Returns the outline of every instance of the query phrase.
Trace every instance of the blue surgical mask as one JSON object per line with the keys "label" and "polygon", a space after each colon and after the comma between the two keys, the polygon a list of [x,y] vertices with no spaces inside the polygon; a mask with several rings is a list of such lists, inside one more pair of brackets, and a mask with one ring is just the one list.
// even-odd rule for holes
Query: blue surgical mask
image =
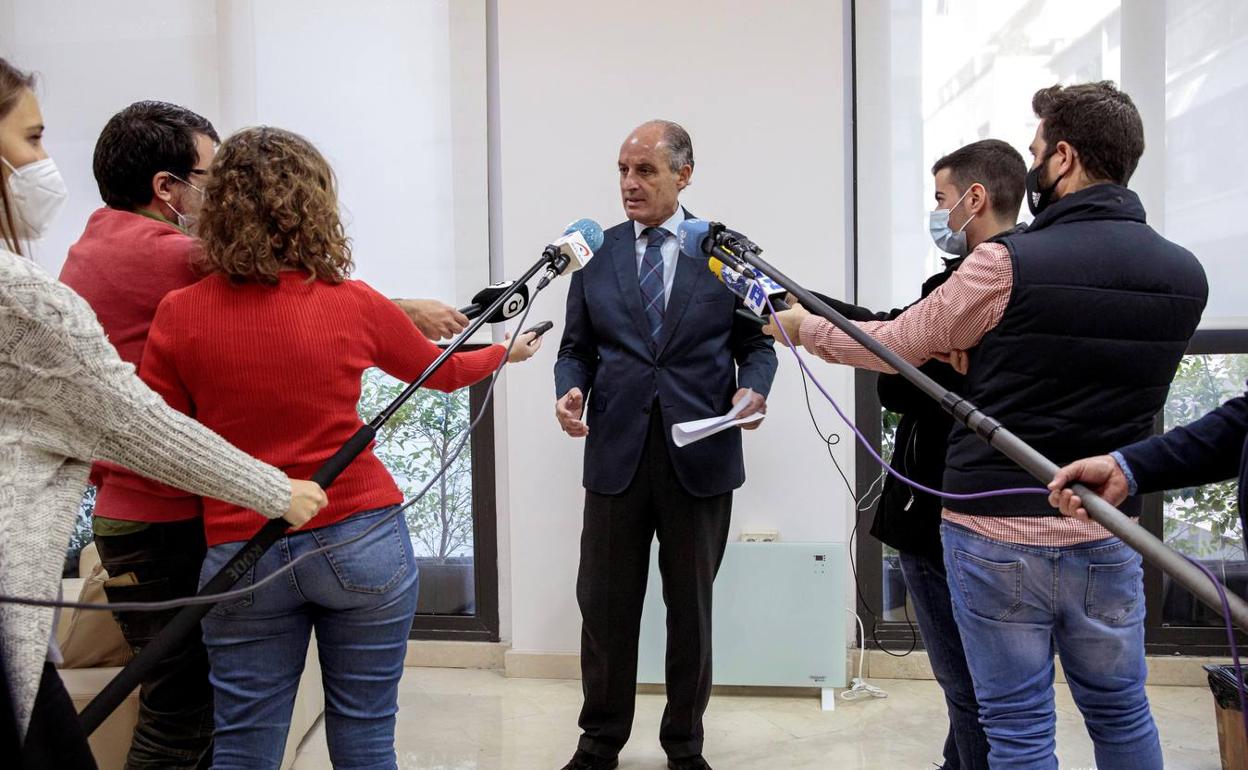
{"label": "blue surgical mask", "polygon": [[938,248],[947,253],[960,257],[966,256],[969,250],[965,228],[975,216],[974,213],[956,233],[949,227],[949,218],[951,213],[965,198],[970,191],[969,187],[951,208],[934,210],[928,213],[928,228],[932,238]]}

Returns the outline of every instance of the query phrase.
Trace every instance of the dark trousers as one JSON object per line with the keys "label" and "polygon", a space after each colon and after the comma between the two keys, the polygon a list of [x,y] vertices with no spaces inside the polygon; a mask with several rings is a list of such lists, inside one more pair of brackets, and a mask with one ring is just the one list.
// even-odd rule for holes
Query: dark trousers
{"label": "dark trousers", "polygon": [[[197,768],[210,766],[213,729],[213,707],[207,654],[198,630],[173,652],[158,663],[141,685],[138,721],[126,763],[127,770],[144,770],[148,768]],[[97,547],[110,579],[104,588],[110,601],[154,601],[190,596],[197,592],[200,569],[206,550],[202,521],[198,520],[150,525],[144,530],[126,535],[96,536]],[[136,652],[149,643],[177,611],[157,612],[115,613],[126,639]],[[135,580],[127,585],[130,572]]]}
{"label": "dark trousers", "polygon": [[667,606],[666,705],[660,729],[660,744],[671,758],[701,754],[703,745],[703,716],[710,697],[712,681],[712,585],[724,553],[731,518],[731,492],[707,498],[693,497],[680,486],[670,460],[658,408],[652,410],[649,432],[636,476],[626,491],[618,496],[586,492],[577,595],[583,620],[581,659],[584,705],[578,722],[583,732],[578,748],[606,758],[617,755],[631,733],[636,694],[639,630],[650,562],[651,544],[657,533],[664,600]]}
{"label": "dark trousers", "polygon": [[4,708],[0,710],[7,718],[0,739],[3,756],[20,757],[20,762],[4,765],[29,770],[43,770],[50,767],[59,770],[95,770],[96,765],[73,703],[54,666],[49,661],[45,665],[27,731],[19,753],[17,746],[17,735],[12,715],[12,708],[8,701],[10,691],[5,683],[3,695],[5,700]]}
{"label": "dark trousers", "polygon": [[984,730],[979,721],[978,705],[959,630],[956,624],[944,563],[927,557],[902,552],[899,559],[902,573],[933,672],[945,695],[950,725],[944,748],[944,770],[987,770],[989,746]]}

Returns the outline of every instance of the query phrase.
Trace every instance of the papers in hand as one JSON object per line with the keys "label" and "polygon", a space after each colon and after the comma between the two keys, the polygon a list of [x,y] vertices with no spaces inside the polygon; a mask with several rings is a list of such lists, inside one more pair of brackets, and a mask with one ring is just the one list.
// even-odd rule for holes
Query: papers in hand
{"label": "papers in hand", "polygon": [[740,399],[729,412],[721,416],[684,422],[672,426],[672,436],[676,447],[682,447],[705,438],[732,427],[755,422],[764,419],[764,414],[756,413],[744,418],[737,417],[745,409],[751,400],[748,396]]}

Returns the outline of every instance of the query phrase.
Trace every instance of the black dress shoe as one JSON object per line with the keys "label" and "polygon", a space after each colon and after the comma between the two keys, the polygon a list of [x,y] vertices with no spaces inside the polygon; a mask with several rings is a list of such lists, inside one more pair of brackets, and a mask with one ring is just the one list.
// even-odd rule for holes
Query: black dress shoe
{"label": "black dress shoe", "polygon": [[578,749],[570,761],[561,770],[613,770],[618,767],[618,757],[601,757]]}
{"label": "black dress shoe", "polygon": [[689,757],[675,758],[669,758],[667,766],[671,770],[712,770],[710,766],[700,754]]}

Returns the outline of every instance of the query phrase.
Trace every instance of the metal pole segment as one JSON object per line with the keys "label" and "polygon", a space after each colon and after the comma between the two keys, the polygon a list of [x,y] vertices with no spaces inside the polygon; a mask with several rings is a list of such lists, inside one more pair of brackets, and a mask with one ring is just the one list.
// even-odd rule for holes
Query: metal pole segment
{"label": "metal pole segment", "polygon": [[[770,264],[755,252],[737,250],[732,253],[742,265],[760,271],[793,294],[806,309],[830,322],[943,406],[959,422],[967,426],[993,447],[1045,485],[1052,479],[1059,467],[970,402],[945,388],[899,356]],[[1082,499],[1091,519],[1122,540],[1221,616],[1222,602],[1216,588],[1202,571],[1143,527],[1082,484],[1076,484],[1071,488]],[[1248,633],[1248,603],[1229,589],[1225,589],[1233,623]],[[722,256],[723,247],[715,249],[715,256]]]}

